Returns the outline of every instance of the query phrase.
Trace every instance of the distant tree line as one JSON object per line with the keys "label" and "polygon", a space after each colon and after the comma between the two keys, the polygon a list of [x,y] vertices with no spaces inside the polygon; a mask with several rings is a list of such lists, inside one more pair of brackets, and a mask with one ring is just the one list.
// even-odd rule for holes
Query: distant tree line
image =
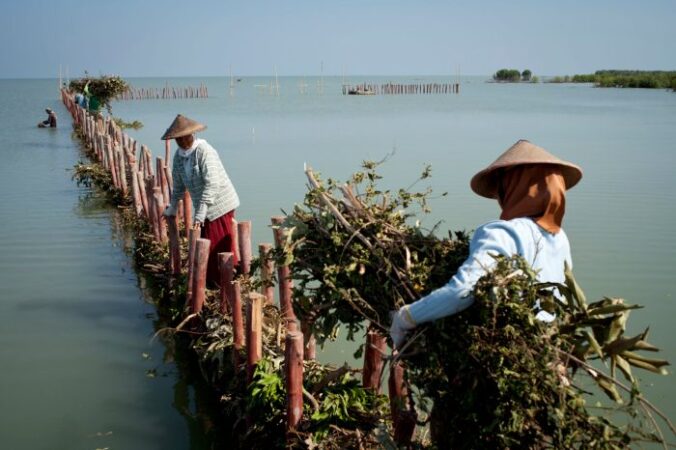
{"label": "distant tree line", "polygon": [[593,83],[598,87],[644,88],[661,89],[671,89],[676,91],[676,71],[649,71],[627,70],[599,70],[592,74],[580,74],[572,76],[556,76],[546,81],[556,83]]}
{"label": "distant tree line", "polygon": [[508,69],[504,68],[497,71],[493,76],[493,81],[504,82],[533,82],[537,83],[539,81],[538,78],[533,76],[531,70],[527,69],[522,72],[518,70],[514,69]]}

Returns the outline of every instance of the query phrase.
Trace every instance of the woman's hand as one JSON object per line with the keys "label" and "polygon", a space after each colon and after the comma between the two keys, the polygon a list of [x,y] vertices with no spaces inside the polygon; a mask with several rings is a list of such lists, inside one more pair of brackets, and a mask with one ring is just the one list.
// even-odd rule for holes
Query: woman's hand
{"label": "woman's hand", "polygon": [[412,318],[408,310],[408,304],[399,309],[394,315],[392,319],[392,324],[390,330],[390,336],[393,342],[393,346],[396,350],[405,342],[407,334],[416,327],[416,323]]}
{"label": "woman's hand", "polygon": [[201,222],[197,221],[196,221],[193,225],[192,229],[196,231],[202,230],[201,229],[203,225]]}

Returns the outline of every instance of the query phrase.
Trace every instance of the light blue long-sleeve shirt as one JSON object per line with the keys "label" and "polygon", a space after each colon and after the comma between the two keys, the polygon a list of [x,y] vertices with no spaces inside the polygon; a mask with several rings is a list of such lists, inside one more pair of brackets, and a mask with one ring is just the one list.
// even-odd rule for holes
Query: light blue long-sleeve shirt
{"label": "light blue long-sleeve shirt", "polygon": [[[519,218],[506,221],[500,220],[487,223],[477,228],[470,243],[470,255],[447,284],[408,306],[408,312],[417,325],[458,313],[472,304],[474,300],[471,294],[475,282],[497,263],[491,255],[511,256],[517,254],[523,257],[538,273],[538,281],[563,283],[565,279],[564,272],[564,261],[572,268],[569,240],[563,230],[555,234],[547,232],[529,218]],[[551,321],[554,317],[542,310],[535,316],[544,321]]]}

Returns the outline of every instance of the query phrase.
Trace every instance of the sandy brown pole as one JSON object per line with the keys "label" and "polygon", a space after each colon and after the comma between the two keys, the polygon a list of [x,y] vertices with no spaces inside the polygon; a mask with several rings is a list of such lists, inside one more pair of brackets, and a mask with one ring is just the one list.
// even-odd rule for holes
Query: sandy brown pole
{"label": "sandy brown pole", "polygon": [[138,185],[140,199],[143,210],[144,215],[149,219],[150,217],[150,213],[148,201],[147,194],[145,187],[145,182],[143,176],[143,172],[139,170],[135,172],[136,177]]}
{"label": "sandy brown pole", "polygon": [[192,298],[194,273],[194,266],[196,246],[197,241],[201,233],[201,230],[195,230],[191,228],[189,229],[188,248],[187,275],[187,283],[186,302],[189,306],[192,302]]}
{"label": "sandy brown pole", "polygon": [[273,304],[274,300],[274,289],[272,281],[272,277],[274,269],[274,261],[270,258],[270,253],[272,249],[272,245],[268,243],[259,244],[259,257],[261,261],[261,282],[262,280],[261,293],[266,297],[266,304]]}
{"label": "sandy brown pole", "polygon": [[287,430],[292,430],[296,429],[301,419],[303,411],[303,396],[302,392],[303,374],[303,334],[297,331],[291,331],[286,334],[285,349],[285,366],[287,397]]}
{"label": "sandy brown pole", "polygon": [[400,446],[405,446],[409,445],[412,439],[415,429],[417,417],[415,411],[409,403],[409,399],[408,390],[404,378],[404,368],[401,362],[397,362],[390,367],[390,375],[388,384],[391,410],[394,432],[394,440]]}
{"label": "sandy brown pole", "polygon": [[161,192],[164,198],[164,203],[169,203],[170,197],[168,183],[166,176],[164,161],[163,162],[162,158],[157,157],[156,160],[157,163],[156,168],[156,172],[159,183],[160,181]]}
{"label": "sandy brown pole", "polygon": [[210,240],[201,238],[196,240],[194,263],[194,274],[192,282],[192,300],[190,304],[190,312],[199,314],[201,312],[206,296],[206,283],[207,269],[210,246]]}
{"label": "sandy brown pole", "polygon": [[127,174],[126,167],[126,160],[124,152],[122,148],[118,144],[117,149],[120,168],[120,172],[119,170],[122,191],[125,196],[128,195],[129,191],[128,186],[126,172]]}
{"label": "sandy brown pole", "polygon": [[167,242],[167,233],[166,224],[163,213],[165,207],[164,200],[159,187],[153,187],[153,195],[155,208],[155,212],[157,224],[159,235],[159,242],[163,244]]}
{"label": "sandy brown pole", "polygon": [[188,236],[188,232],[192,227],[192,201],[190,195],[190,193],[186,190],[183,195],[183,217],[184,225],[186,232],[186,236]]}
{"label": "sandy brown pole", "polygon": [[173,194],[173,178],[172,176],[170,167],[165,163],[163,167],[163,171],[167,184],[170,199]]}
{"label": "sandy brown pole", "polygon": [[137,173],[133,167],[130,173],[131,177],[132,190],[131,188],[134,207],[137,217],[140,217],[143,213],[143,208],[139,186]]}
{"label": "sandy brown pole", "polygon": [[169,243],[170,255],[171,271],[173,275],[177,276],[181,274],[181,265],[180,242],[180,238],[178,224],[178,220],[177,215],[166,217],[168,227]]}
{"label": "sandy brown pole", "polygon": [[236,219],[233,219],[232,222],[232,236],[231,236],[233,251],[236,254],[235,258],[238,262],[237,267],[241,267],[241,257],[239,247],[239,234],[238,223]]}
{"label": "sandy brown pole", "polygon": [[229,305],[233,302],[231,300],[234,295],[232,282],[234,273],[233,260],[233,254],[229,252],[223,252],[218,254],[218,261],[220,277],[220,296],[219,309],[222,314],[230,313],[231,309]]}
{"label": "sandy brown pole", "polygon": [[165,141],[165,160],[167,165],[169,165],[170,157],[170,151],[171,143],[169,139],[168,139],[166,140]]}
{"label": "sandy brown pole", "polygon": [[304,360],[316,360],[316,340],[312,333],[311,329],[306,322],[301,322],[301,330],[303,334],[304,340]]}
{"label": "sandy brown pole", "polygon": [[262,358],[262,309],[265,298],[261,295],[252,292],[249,296],[249,301],[247,306],[246,327],[247,368],[247,384],[252,381],[255,368],[257,363]]}
{"label": "sandy brown pole", "polygon": [[161,237],[159,225],[159,219],[157,215],[157,211],[156,200],[154,194],[153,178],[149,178],[145,181],[146,183],[146,190],[148,201],[150,223],[152,227],[154,237],[157,242],[161,242]]}
{"label": "sandy brown pole", "polygon": [[[291,278],[289,266],[282,266],[280,264],[277,268],[278,273],[279,295],[280,309],[286,324],[287,330],[297,330],[296,318],[292,305],[292,290],[293,286]],[[281,227],[284,220],[284,216],[276,216],[272,218],[272,223],[276,228],[273,229],[276,247],[280,248],[283,244],[284,240],[284,231]]]}
{"label": "sandy brown pole", "polygon": [[251,241],[251,221],[242,221],[237,224],[238,236],[239,254],[241,255],[240,264],[240,270],[242,274],[249,274],[250,270],[252,254]]}
{"label": "sandy brown pole", "polygon": [[386,338],[373,327],[369,327],[366,337],[366,342],[364,356],[362,382],[364,388],[373,390],[377,393],[380,393],[380,382],[384,364],[383,355],[385,355],[387,350]]}
{"label": "sandy brown pole", "polygon": [[107,135],[105,144],[107,157],[109,162],[109,167],[114,187],[119,189],[119,184],[117,178],[115,159],[113,153],[111,141],[111,138]]}
{"label": "sandy brown pole", "polygon": [[235,365],[238,366],[240,361],[239,354],[243,348],[245,339],[244,330],[242,305],[241,294],[241,287],[239,281],[232,281],[233,293],[231,306],[232,316],[233,338],[233,343],[234,347],[233,352],[233,360]]}

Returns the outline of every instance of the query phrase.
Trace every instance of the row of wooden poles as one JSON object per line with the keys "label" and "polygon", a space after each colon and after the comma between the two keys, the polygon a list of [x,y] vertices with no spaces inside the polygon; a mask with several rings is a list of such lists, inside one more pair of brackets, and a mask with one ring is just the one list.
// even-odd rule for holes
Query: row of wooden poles
{"label": "row of wooden poles", "polygon": [[194,98],[208,98],[209,95],[207,86],[202,83],[197,87],[190,86],[186,87],[172,87],[168,85],[161,88],[140,88],[130,87],[124,92],[116,97],[117,100],[131,100],[154,99],[171,99]]}
{"label": "row of wooden poles", "polygon": [[[86,145],[93,151],[97,162],[110,172],[113,184],[122,194],[131,196],[133,207],[136,215],[150,224],[154,238],[158,243],[169,246],[168,269],[177,276],[187,269],[188,280],[186,301],[190,315],[198,315],[203,308],[206,294],[206,275],[211,241],[199,237],[200,230],[193,230],[190,194],[186,191],[178,204],[178,215],[166,218],[163,213],[171,198],[173,185],[170,168],[167,163],[170,150],[168,140],[165,149],[165,158],[156,157],[154,165],[151,150],[143,144],[137,154],[137,143],[107,117],[95,116],[77,105],[67,90],[62,90],[63,102],[73,117],[75,127],[79,127]],[[262,337],[263,305],[274,303],[273,275],[276,265],[270,256],[272,243],[261,243],[258,247],[261,264],[260,276],[262,283],[261,292],[243,292],[240,282],[235,279],[234,256],[239,260],[239,273],[247,277],[250,273],[252,256],[251,221],[241,221],[234,227],[237,256],[227,252],[218,254],[220,275],[219,308],[221,313],[231,315],[233,330],[233,361],[236,367],[246,363],[247,381],[251,382],[256,364],[263,356]],[[303,361],[316,359],[315,340],[304,323],[299,324],[292,307],[293,285],[289,266],[276,266],[279,292],[279,307],[286,328],[285,347],[285,375],[287,391],[287,430],[298,427],[303,411]],[[411,443],[417,417],[411,412],[403,365],[395,364],[390,366],[388,386],[396,441],[403,444]],[[371,327],[367,333],[362,376],[364,387],[379,392],[384,368],[384,356],[388,351],[385,337]],[[283,228],[284,216],[276,216],[271,218],[275,246],[280,247],[285,242],[287,230]],[[188,257],[183,268],[181,257],[181,241],[179,220],[183,222],[188,245]],[[240,361],[242,352],[246,353],[246,361]]]}
{"label": "row of wooden poles", "polygon": [[419,83],[409,84],[396,84],[392,83],[382,84],[370,84],[365,83],[357,85],[343,85],[342,94],[346,95],[352,92],[359,93],[368,93],[388,95],[401,94],[458,94],[460,89],[460,83],[429,83],[423,84]]}

